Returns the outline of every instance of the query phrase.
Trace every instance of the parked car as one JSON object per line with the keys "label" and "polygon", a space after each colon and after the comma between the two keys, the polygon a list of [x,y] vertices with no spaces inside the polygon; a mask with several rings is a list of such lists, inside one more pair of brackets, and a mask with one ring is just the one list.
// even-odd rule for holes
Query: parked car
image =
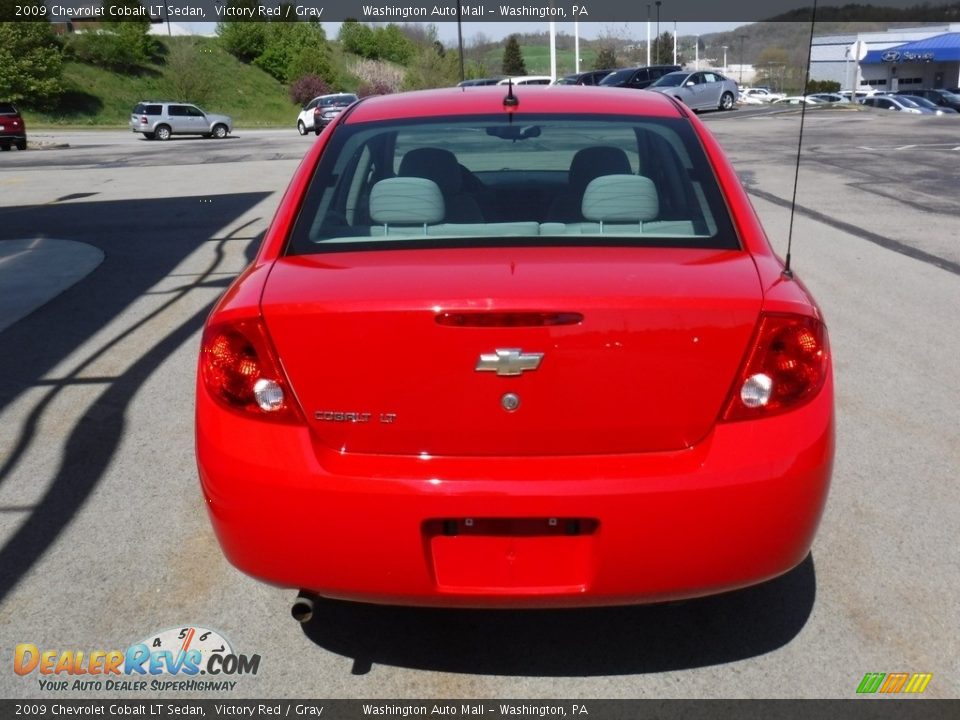
{"label": "parked car", "polygon": [[158,101],[144,101],[136,105],[130,116],[129,127],[133,132],[142,134],[146,139],[168,140],[174,135],[199,135],[220,139],[227,137],[232,131],[232,118],[226,115],[207,113],[196,105],[180,102]]}
{"label": "parked car", "polygon": [[944,106],[939,106],[927,98],[910,95],[898,95],[896,97],[908,100],[927,112],[938,115],[954,115],[958,114],[956,109]]}
{"label": "parked car", "polygon": [[614,71],[603,78],[599,84],[606,87],[620,87],[636,89],[645,89],[662,77],[667,74],[681,69],[680,65],[652,65],[638,67],[626,68]]}
{"label": "parked car", "polygon": [[615,71],[612,69],[604,69],[600,70],[595,70],[572,74],[559,79],[555,83],[559,85],[597,85],[608,75]]}
{"label": "parked car", "polygon": [[312,101],[313,107],[310,113],[309,127],[304,123],[304,129],[300,131],[300,121],[298,118],[298,129],[302,135],[312,129],[317,134],[347,107],[358,100],[358,96],[351,93],[338,93],[319,97]]}
{"label": "parked car", "polygon": [[760,583],[790,570],[807,557],[826,499],[833,456],[833,388],[824,316],[804,285],[786,274],[720,144],[693,112],[658,94],[590,87],[454,88],[364,98],[327,127],[327,141],[306,151],[254,260],[214,306],[203,331],[196,388],[196,453],[204,503],[224,553],[236,567],[262,581],[303,591],[294,609],[302,619],[317,596],[392,604],[467,607],[550,607],[644,603],[702,596]]}
{"label": "parked car", "polygon": [[670,95],[694,110],[708,110],[712,109],[729,110],[733,109],[738,95],[738,88],[736,82],[715,71],[700,71],[694,72],[680,71],[666,74],[650,86],[650,90]]}
{"label": "parked car", "polygon": [[764,102],[771,102],[777,99],[787,97],[782,93],[775,93],[767,88],[759,87],[753,88],[745,88],[740,91],[741,97]]}
{"label": "parked car", "polygon": [[916,90],[904,90],[898,91],[897,95],[906,95],[912,97],[921,97],[929,101],[942,108],[948,108],[960,112],[960,95],[945,90],[935,89],[920,89]]}
{"label": "parked car", "polygon": [[9,151],[13,145],[19,150],[27,150],[27,137],[25,124],[19,111],[13,103],[0,100],[0,150]]}
{"label": "parked car", "polygon": [[538,75],[531,75],[529,76],[516,76],[502,79],[498,81],[497,85],[506,85],[511,82],[514,85],[548,85],[552,83],[552,79],[550,76]]}
{"label": "parked car", "polygon": [[825,101],[821,101],[809,96],[787,96],[770,101],[772,105],[812,105],[825,104]]}
{"label": "parked car", "polygon": [[873,95],[862,100],[863,105],[880,109],[904,112],[911,114],[926,114],[930,111],[927,111],[903,96],[883,96]]}
{"label": "parked car", "polygon": [[456,85],[459,87],[484,86],[497,84],[504,78],[500,77],[488,78],[470,79],[461,81]]}
{"label": "parked car", "polygon": [[878,92],[872,89],[867,90],[859,90],[854,93],[848,90],[846,91],[840,91],[839,93],[845,100],[862,104],[862,101],[868,97],[879,96]]}
{"label": "parked car", "polygon": [[815,93],[804,96],[809,99],[823,103],[829,103],[845,102],[849,101],[838,93]]}

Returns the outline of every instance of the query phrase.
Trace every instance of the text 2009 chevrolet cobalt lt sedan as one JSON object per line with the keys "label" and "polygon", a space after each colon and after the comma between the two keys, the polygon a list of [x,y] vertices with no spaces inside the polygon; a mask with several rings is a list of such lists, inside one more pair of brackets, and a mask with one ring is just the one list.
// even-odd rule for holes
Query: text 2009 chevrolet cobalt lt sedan
{"label": "text 2009 chevrolet cobalt lt sedan", "polygon": [[383,603],[473,607],[538,607],[640,603],[701,596],[761,582],[794,568],[809,551],[826,498],[833,455],[833,392],[827,334],[820,310],[802,284],[784,271],[719,145],[690,110],[665,95],[584,88],[497,87],[423,92],[363,99],[339,116],[306,157],[292,181],[255,260],[217,303],[203,331],[197,392],[197,453],[202,488],[217,536],[230,562],[258,579],[328,597]]}

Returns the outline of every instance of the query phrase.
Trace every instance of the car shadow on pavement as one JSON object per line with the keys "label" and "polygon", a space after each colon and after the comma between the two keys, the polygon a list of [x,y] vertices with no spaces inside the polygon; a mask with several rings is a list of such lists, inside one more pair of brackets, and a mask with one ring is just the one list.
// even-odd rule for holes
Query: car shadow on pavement
{"label": "car shadow on pavement", "polygon": [[[30,446],[55,441],[39,431],[56,406],[60,394],[79,384],[93,383],[104,389],[64,433],[59,463],[35,504],[28,508],[0,508],[25,515],[16,530],[0,545],[0,602],[55,544],[95,489],[114,458],[126,429],[128,406],[155,370],[200,329],[212,303],[183,302],[192,291],[226,288],[237,269],[222,267],[227,242],[244,242],[246,258],[256,250],[261,237],[246,237],[244,231],[254,220],[222,237],[215,236],[271,194],[246,193],[202,198],[194,197],[55,204],[0,209],[0,241],[17,238],[50,237],[84,242],[98,247],[106,256],[98,268],[79,282],[0,333],[3,345],[16,351],[0,354],[0,411],[25,392],[33,391],[36,398],[24,417],[18,417],[17,440],[0,457],[0,486],[17,471]],[[143,348],[121,371],[109,377],[87,378],[87,370],[161,314],[173,310],[180,302],[186,307],[159,340]],[[149,313],[110,333],[104,331],[204,243],[215,243],[210,261],[160,295],[163,299]]]}
{"label": "car shadow on pavement", "polygon": [[374,663],[442,672],[539,677],[578,677],[661,672],[726,663],[765,654],[786,645],[802,630],[813,609],[816,583],[812,554],[797,567],[781,577],[747,589],[680,603],[608,608],[549,610],[467,610],[393,607],[325,600],[316,605],[313,619],[302,627],[308,638],[326,650],[354,659],[353,674],[366,674]]}

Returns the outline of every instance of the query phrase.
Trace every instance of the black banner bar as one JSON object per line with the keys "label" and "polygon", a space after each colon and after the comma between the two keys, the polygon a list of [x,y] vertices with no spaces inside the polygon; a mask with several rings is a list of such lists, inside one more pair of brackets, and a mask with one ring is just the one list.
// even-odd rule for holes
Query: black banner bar
{"label": "black banner bar", "polygon": [[287,718],[323,720],[366,720],[372,718],[486,718],[493,720],[568,718],[583,720],[842,720],[954,720],[960,716],[960,700],[902,699],[867,697],[848,700],[440,700],[172,700],[153,699],[133,700],[74,700],[68,699],[0,700],[0,716],[5,720],[63,718],[148,718],[155,720],[193,717],[213,720],[242,718],[265,719]]}
{"label": "black banner bar", "polygon": [[[363,22],[412,22],[435,23],[456,21],[458,4],[455,0],[287,0],[140,0],[144,12],[134,16],[118,4],[99,0],[0,0],[0,21],[107,21],[145,19],[176,22],[271,21],[341,21],[350,18]],[[518,22],[522,21],[591,22],[644,21],[648,19],[647,3],[613,0],[460,0],[461,19],[465,22]],[[661,19],[664,23],[720,21],[748,22],[761,20],[810,21],[812,0],[677,0],[663,5]],[[818,3],[817,16],[818,20],[869,21],[922,21],[947,23],[960,20],[960,3],[923,5],[913,0],[874,0],[868,4],[849,4],[836,0]]]}

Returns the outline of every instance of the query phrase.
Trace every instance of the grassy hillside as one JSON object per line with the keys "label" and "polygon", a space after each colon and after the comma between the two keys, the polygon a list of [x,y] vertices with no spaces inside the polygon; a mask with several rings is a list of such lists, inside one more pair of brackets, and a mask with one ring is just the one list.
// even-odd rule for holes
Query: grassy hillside
{"label": "grassy hillside", "polygon": [[[289,100],[286,87],[258,68],[243,64],[221,49],[214,38],[169,38],[161,38],[167,52],[168,63],[155,64],[143,68],[136,74],[121,74],[83,63],[69,61],[64,64],[64,82],[68,90],[57,107],[49,112],[26,112],[26,118],[31,127],[48,125],[86,127],[125,127],[131,110],[138,101],[149,99],[171,99],[195,103],[212,112],[230,114],[238,126],[292,126],[298,109]],[[191,45],[201,54],[198,63],[204,71],[202,80],[194,83],[194,91],[188,96],[184,95],[182,78],[175,77],[171,69],[178,52],[186,51]]]}
{"label": "grassy hillside", "polygon": [[[521,44],[521,52],[529,75],[548,75],[550,70],[550,53],[548,45],[537,45]],[[501,71],[503,55],[503,46],[497,46],[488,50],[483,57],[483,62],[488,72],[492,76],[500,75]],[[559,77],[576,72],[574,68],[575,62],[574,52],[570,50],[561,50],[557,49],[557,73]],[[581,71],[592,70],[597,50],[581,46]]]}

